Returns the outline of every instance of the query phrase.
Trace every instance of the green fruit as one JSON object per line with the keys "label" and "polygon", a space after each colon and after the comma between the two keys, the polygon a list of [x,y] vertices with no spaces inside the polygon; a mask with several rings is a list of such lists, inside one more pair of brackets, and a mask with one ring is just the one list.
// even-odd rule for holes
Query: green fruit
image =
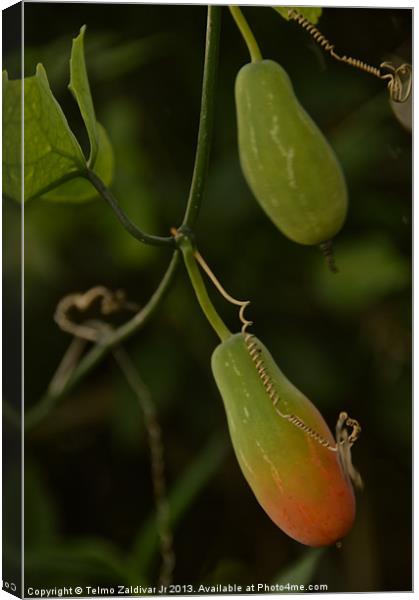
{"label": "green fruit", "polygon": [[241,166],[247,182],[260,205],[276,226],[293,241],[308,245],[320,244],[333,238],[342,227],[347,212],[347,192],[343,174],[333,150],[319,129],[302,107],[296,97],[288,75],[280,65],[270,60],[264,60],[245,65],[238,73],[235,89],[238,129],[238,143]]}
{"label": "green fruit", "polygon": [[355,513],[355,502],[352,486],[341,465],[334,438],[318,410],[282,373],[263,344],[253,336],[235,334],[215,348],[212,358],[213,373],[224,402],[231,438],[241,470],[262,507],[274,522],[289,535],[301,543],[312,546],[322,546],[332,544],[342,538],[352,526]]}

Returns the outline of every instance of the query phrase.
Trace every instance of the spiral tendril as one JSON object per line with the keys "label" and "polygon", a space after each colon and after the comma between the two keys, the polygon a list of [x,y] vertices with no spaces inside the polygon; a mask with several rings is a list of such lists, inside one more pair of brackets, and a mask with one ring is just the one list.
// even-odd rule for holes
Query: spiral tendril
{"label": "spiral tendril", "polygon": [[[353,466],[351,458],[351,447],[358,438],[362,428],[357,421],[348,417],[347,412],[341,412],[336,428],[336,444],[332,444],[319,433],[310,427],[299,417],[291,413],[283,413],[278,405],[281,401],[280,396],[264,362],[262,356],[262,351],[254,335],[247,330],[254,323],[245,317],[245,310],[251,302],[238,300],[231,296],[223,287],[199,252],[195,249],[194,256],[199,264],[220,293],[226,300],[232,304],[240,307],[239,317],[242,324],[241,331],[247,349],[265,390],[273,405],[275,412],[281,417],[303,432],[323,447],[332,452],[337,452],[344,472],[354,483],[357,487],[361,488],[363,484],[360,475]],[[346,427],[352,428],[350,435]]]}
{"label": "spiral tendril", "polygon": [[[232,304],[240,307],[239,313],[239,317],[242,324],[241,330],[247,349],[265,389],[272,403],[276,413],[282,418],[287,420],[293,425],[304,432],[322,446],[333,452],[338,452],[338,444],[333,445],[316,431],[310,427],[299,417],[291,413],[283,413],[278,406],[281,401],[274,382],[271,377],[261,356],[261,349],[258,344],[254,335],[248,332],[248,328],[253,325],[253,322],[245,317],[245,310],[251,302],[238,300],[233,297],[225,290],[200,253],[197,250],[193,253],[196,259],[209,278],[224,298]],[[347,413],[340,413],[347,415],[341,425],[341,430],[344,424],[354,428],[351,434],[346,440],[342,440],[343,443],[352,445],[357,436],[354,435],[355,430],[360,432],[360,428],[355,420],[349,419]]]}
{"label": "spiral tendril", "polygon": [[257,343],[255,336],[247,331],[247,328],[253,323],[244,317],[244,310],[248,303],[241,308],[240,315],[242,323],[242,327],[241,331],[244,337],[245,343],[251,358],[255,366],[262,383],[273,405],[275,412],[282,418],[286,420],[296,427],[301,430],[321,445],[331,451],[337,452],[337,446],[331,444],[320,434],[310,427],[299,417],[291,413],[283,413],[278,406],[280,402],[280,397],[276,389],[275,384],[272,379],[261,356],[261,350]]}
{"label": "spiral tendril", "polygon": [[[295,9],[288,10],[288,17],[296,22],[311,35],[315,42],[317,43],[336,60],[347,64],[374,76],[382,80],[389,80],[387,85],[391,99],[395,102],[401,103],[406,101],[410,95],[412,86],[412,72],[411,65],[405,63],[397,67],[391,63],[385,62],[381,63],[379,68],[371,65],[357,58],[338,54],[335,50],[335,46],[318,30],[316,26]],[[382,72],[386,68],[389,72]]]}
{"label": "spiral tendril", "polygon": [[108,316],[121,310],[135,311],[139,308],[137,304],[126,300],[125,294],[123,290],[112,291],[103,286],[96,286],[83,293],[75,293],[64,296],[59,302],[54,315],[54,319],[61,329],[78,337],[93,342],[97,341],[100,331],[96,328],[92,322],[90,324],[76,323],[70,316],[70,312],[73,308],[82,313],[88,310],[97,300],[99,303],[99,311],[102,316]]}

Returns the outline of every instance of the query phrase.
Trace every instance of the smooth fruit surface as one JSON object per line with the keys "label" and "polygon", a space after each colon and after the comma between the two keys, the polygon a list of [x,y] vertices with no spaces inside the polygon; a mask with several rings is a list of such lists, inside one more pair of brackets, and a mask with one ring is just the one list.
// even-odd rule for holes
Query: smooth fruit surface
{"label": "smooth fruit surface", "polygon": [[[355,502],[352,486],[343,471],[337,453],[328,449],[277,413],[251,357],[242,333],[232,336],[216,348],[212,357],[213,373],[224,402],[230,434],[238,462],[245,477],[259,502],[274,523],[290,536],[303,544],[314,546],[329,545],[343,538],[352,526],[355,514]],[[333,446],[335,442],[330,430],[317,409],[282,373],[266,348],[259,340],[253,337],[261,351],[261,358],[280,398],[279,407],[282,413],[295,414]]]}
{"label": "smooth fruit surface", "polygon": [[333,150],[317,126],[303,108],[296,97],[290,80],[284,69],[274,61],[265,60],[245,65],[237,75],[235,89],[237,116],[239,153],[242,170],[249,186],[261,206],[276,226],[288,237],[298,243],[310,245],[318,244],[332,239],[342,227],[347,212],[347,193],[345,180],[340,166]]}

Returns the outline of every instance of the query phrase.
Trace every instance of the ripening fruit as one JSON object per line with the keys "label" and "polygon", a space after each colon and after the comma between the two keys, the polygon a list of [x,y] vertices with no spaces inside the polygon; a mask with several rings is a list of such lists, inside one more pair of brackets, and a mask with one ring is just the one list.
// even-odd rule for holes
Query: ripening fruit
{"label": "ripening fruit", "polygon": [[212,357],[213,373],[224,402],[231,438],[241,470],[259,502],[274,523],[295,540],[310,546],[322,546],[329,545],[343,538],[353,524],[355,513],[355,501],[352,486],[341,465],[332,434],[316,407],[297,389],[290,383],[277,366],[269,352],[256,337],[241,333],[233,335],[216,348]]}
{"label": "ripening fruit", "polygon": [[308,245],[320,244],[330,240],[339,232],[345,219],[347,208],[347,191],[343,174],[333,150],[319,129],[299,103],[287,74],[280,65],[269,59],[245,65],[238,73],[235,88],[238,130],[238,143],[241,166],[247,182],[260,205],[276,226],[293,241]]}

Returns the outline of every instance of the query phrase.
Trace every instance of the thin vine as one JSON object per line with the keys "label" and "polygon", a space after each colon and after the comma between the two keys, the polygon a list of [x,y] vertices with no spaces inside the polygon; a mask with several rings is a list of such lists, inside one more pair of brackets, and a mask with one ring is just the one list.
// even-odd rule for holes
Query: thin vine
{"label": "thin vine", "polygon": [[180,232],[176,234],[177,242],[182,252],[186,268],[197,298],[201,308],[214,330],[222,342],[230,337],[231,333],[222,320],[211,301],[208,295],[205,284],[200,273],[194,253],[195,253],[190,237]]}
{"label": "thin vine", "polygon": [[247,46],[252,62],[257,62],[262,60],[262,55],[259,47],[255,37],[250,27],[239,6],[235,6],[231,5],[229,9],[236,24]]}
{"label": "thin vine", "polygon": [[156,512],[156,522],[160,545],[160,550],[162,561],[159,578],[159,585],[164,586],[171,585],[175,559],[173,547],[173,537],[171,528],[169,504],[167,497],[167,489],[165,472],[164,449],[161,428],[157,417],[157,413],[149,391],[143,382],[131,359],[123,347],[119,347],[113,350],[113,356],[135,395],[143,413],[148,439],[151,463],[151,471]]}
{"label": "thin vine", "polygon": [[197,220],[202,202],[207,177],[215,110],[215,92],[219,53],[219,44],[221,25],[221,6],[208,6],[205,51],[205,57],[202,88],[201,105],[198,136],[192,180],[183,222],[181,228],[193,228]]}
{"label": "thin vine", "polygon": [[93,347],[81,360],[72,372],[65,383],[60,389],[53,391],[50,386],[48,390],[38,403],[26,413],[24,420],[25,429],[29,430],[36,426],[45,418],[58,402],[62,400],[113,348],[144,327],[153,315],[168,291],[176,272],[179,261],[179,256],[177,251],[173,256],[164,276],[156,290],[146,305],[133,317],[118,328],[109,333],[105,333]]}
{"label": "thin vine", "polygon": [[[159,579],[160,586],[166,586],[171,584],[175,561],[166,483],[164,452],[162,433],[154,403],[149,391],[125,349],[120,345],[112,348],[112,354],[135,396],[142,412],[147,433],[151,464],[151,472],[156,512],[156,520],[162,561]],[[60,378],[67,378],[67,372],[73,368],[78,354],[85,343],[98,341],[104,332],[112,331],[112,327],[102,319],[120,311],[131,310],[135,305],[127,300],[123,290],[112,291],[102,286],[97,286],[84,293],[69,294],[59,302],[54,317],[57,324],[62,330],[74,336],[71,344],[50,386],[59,385]],[[101,318],[84,320],[80,323],[74,321],[71,312],[75,309],[85,314],[94,305],[98,307]]]}
{"label": "thin vine", "polygon": [[108,204],[115,214],[122,225],[131,236],[144,244],[156,246],[174,246],[174,241],[172,237],[161,237],[145,233],[134,224],[125,213],[110,190],[106,186],[96,173],[89,169],[85,173],[86,179],[92,183],[92,184],[102,197]]}
{"label": "thin vine", "polygon": [[[28,410],[24,417],[24,428],[29,430],[38,425],[63,398],[94,369],[113,348],[144,327],[156,310],[170,288],[179,264],[179,251],[175,250],[169,265],[159,285],[147,304],[130,320],[111,332],[105,334],[80,361],[67,377],[61,386],[51,386],[37,404]],[[218,62],[218,55],[221,21],[221,6],[207,6],[207,27],[200,118],[195,161],[190,190],[183,220],[183,227],[192,227],[197,220],[206,182],[215,108],[215,86]],[[89,171],[84,174],[108,203],[126,230],[140,242],[153,245],[174,247],[174,237],[161,238],[146,234],[133,224],[121,209],[113,195],[97,176]]]}

